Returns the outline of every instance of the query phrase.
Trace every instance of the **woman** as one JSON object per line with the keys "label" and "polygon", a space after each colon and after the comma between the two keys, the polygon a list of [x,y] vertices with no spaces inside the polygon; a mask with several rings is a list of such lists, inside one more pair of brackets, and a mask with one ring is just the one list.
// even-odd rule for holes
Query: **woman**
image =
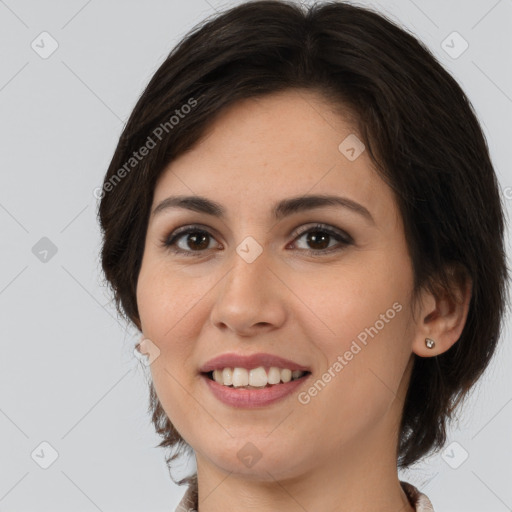
{"label": "woman", "polygon": [[104,180],[99,216],[103,234],[102,265],[119,309],[142,332],[141,352],[147,354],[151,372],[150,411],[162,445],[175,450],[169,464],[184,451],[194,454],[198,472],[178,482],[190,485],[177,510],[217,511],[222,509],[432,512],[431,500],[413,485],[399,480],[397,473],[445,444],[447,421],[489,364],[499,338],[506,295],[507,270],[503,242],[504,221],[498,185],[481,129],[463,90],[415,38],[375,12],[335,1],[307,8],[282,1],[258,1],[241,4],[209,20],[186,36],[155,73],[127,123]]}

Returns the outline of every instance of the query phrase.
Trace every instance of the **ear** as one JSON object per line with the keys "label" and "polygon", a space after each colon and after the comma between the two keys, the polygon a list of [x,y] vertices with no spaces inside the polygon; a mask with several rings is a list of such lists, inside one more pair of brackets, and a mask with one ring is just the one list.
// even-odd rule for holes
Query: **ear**
{"label": "ear", "polygon": [[[412,348],[413,352],[420,357],[436,356],[449,350],[459,339],[467,319],[472,292],[472,281],[465,269],[460,266],[452,266],[448,268],[447,273],[449,280],[449,288],[437,284],[435,294],[426,289],[422,289],[418,302],[419,306],[416,312],[416,328]],[[435,342],[435,346],[431,348],[426,347],[425,338],[432,338]]]}

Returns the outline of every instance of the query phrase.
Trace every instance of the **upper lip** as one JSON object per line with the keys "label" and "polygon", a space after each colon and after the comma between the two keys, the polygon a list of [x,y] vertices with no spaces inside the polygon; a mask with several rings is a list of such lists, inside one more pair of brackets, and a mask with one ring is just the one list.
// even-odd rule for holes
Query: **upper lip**
{"label": "upper lip", "polygon": [[241,355],[234,353],[224,353],[209,360],[200,367],[200,372],[205,373],[218,369],[239,367],[241,368],[252,369],[260,367],[275,367],[293,370],[310,371],[308,367],[297,363],[282,357],[266,353],[257,353],[249,355]]}

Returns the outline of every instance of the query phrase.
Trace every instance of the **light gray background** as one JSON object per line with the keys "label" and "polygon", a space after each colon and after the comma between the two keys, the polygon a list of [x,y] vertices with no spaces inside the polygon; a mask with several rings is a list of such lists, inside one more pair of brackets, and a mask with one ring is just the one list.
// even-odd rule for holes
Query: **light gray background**
{"label": "light gray background", "polygon": [[[99,259],[100,237],[95,215],[97,203],[92,190],[100,186],[123,126],[146,83],[178,40],[196,23],[222,7],[239,3],[208,0],[101,1],[97,0],[47,1],[0,0],[0,136],[1,144],[0,193],[0,301],[2,353],[0,359],[0,511],[173,511],[185,489],[172,484],[147,413],[147,387],[143,372],[132,352],[138,334],[118,320],[109,295],[101,283]],[[394,0],[386,2],[360,1],[386,13],[420,37],[461,84],[471,100],[484,128],[509,210],[512,201],[511,148],[512,95],[511,0],[451,1]],[[509,320],[496,358],[449,433],[449,451],[434,456],[401,475],[431,497],[436,512],[467,511],[503,512],[512,509],[512,392]],[[440,44],[455,30],[469,43],[469,48],[456,59],[447,54]],[[60,46],[49,58],[43,59],[30,45],[45,30]],[[42,262],[31,249],[45,236],[58,248]],[[58,459],[46,470],[36,464],[51,455],[43,440],[58,452]]]}

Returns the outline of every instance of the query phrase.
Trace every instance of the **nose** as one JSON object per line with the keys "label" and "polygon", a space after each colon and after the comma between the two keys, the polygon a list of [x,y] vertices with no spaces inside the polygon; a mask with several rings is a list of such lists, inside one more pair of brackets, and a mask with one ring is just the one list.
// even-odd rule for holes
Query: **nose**
{"label": "nose", "polygon": [[280,328],[285,321],[287,313],[286,308],[287,304],[286,297],[290,292],[287,288],[278,274],[278,270],[270,266],[269,258],[264,250],[255,260],[249,263],[237,253],[233,252],[233,263],[232,267],[214,290],[216,294],[211,313],[211,322],[218,328],[225,331],[232,331],[240,336],[252,336],[258,333],[269,331]]}

